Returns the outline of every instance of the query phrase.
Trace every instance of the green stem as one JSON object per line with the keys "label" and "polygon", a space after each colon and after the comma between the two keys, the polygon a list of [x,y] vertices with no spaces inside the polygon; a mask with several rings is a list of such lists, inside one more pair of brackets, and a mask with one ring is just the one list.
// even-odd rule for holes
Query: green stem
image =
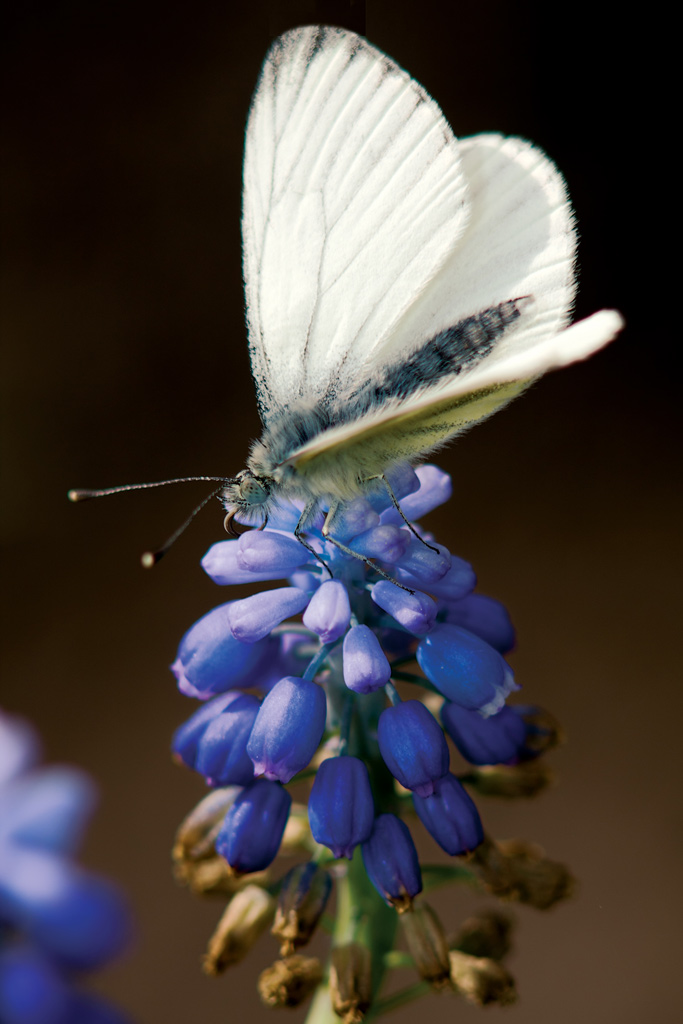
{"label": "green stem", "polygon": [[[373,999],[378,992],[386,970],[385,958],[393,947],[397,920],[396,911],[387,905],[374,888],[367,877],[358,846],[345,874],[336,880],[337,906],[332,941],[333,947],[356,941],[371,950],[372,966]],[[327,968],[325,980],[317,987],[305,1024],[339,1024],[339,1019],[332,1009]]]}
{"label": "green stem", "polygon": [[396,992],[377,1003],[365,1018],[364,1024],[370,1024],[370,1022],[385,1014],[401,1007],[425,995],[429,994],[432,990],[429,984],[423,981],[410,986]]}

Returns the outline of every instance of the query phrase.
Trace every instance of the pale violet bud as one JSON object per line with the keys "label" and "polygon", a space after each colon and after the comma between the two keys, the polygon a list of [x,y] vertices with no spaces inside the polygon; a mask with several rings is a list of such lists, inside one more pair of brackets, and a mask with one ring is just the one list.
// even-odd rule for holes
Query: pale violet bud
{"label": "pale violet bud", "polygon": [[337,580],[328,580],[323,582],[313,595],[303,616],[303,624],[317,634],[323,644],[332,643],[341,637],[347,630],[350,622],[351,611],[348,593],[344,584]]}
{"label": "pale violet bud", "polygon": [[[218,585],[227,585],[247,583],[285,578],[291,570],[274,564],[272,568],[259,570],[244,568],[239,559],[239,540],[227,540],[213,544],[201,560],[202,567],[209,577]],[[290,538],[301,550],[299,565],[304,564],[309,557],[302,545]],[[258,531],[251,531],[249,537],[254,534],[261,535]]]}
{"label": "pale violet bud", "polygon": [[380,716],[378,726],[378,741],[381,755],[392,774],[405,788],[412,790],[423,797],[433,794],[435,782],[446,774],[449,768],[449,751],[443,731],[430,711],[419,701],[409,700],[385,709]]}
{"label": "pale violet bud", "polygon": [[425,636],[433,627],[437,612],[437,605],[428,595],[418,591],[411,594],[388,581],[382,580],[372,588],[371,596],[373,601],[408,631],[418,636]]}
{"label": "pale violet bud", "polygon": [[[401,570],[409,573],[419,583],[430,587],[446,575],[451,565],[451,556],[449,550],[442,545],[437,545],[431,542],[431,548],[411,534],[410,542],[405,554],[398,560],[398,565]],[[439,551],[433,551],[432,547],[437,547]]]}
{"label": "pale violet bud", "polygon": [[278,682],[265,697],[257,716],[247,746],[247,752],[253,762],[255,775],[263,775],[268,779],[286,783],[297,773],[308,765],[322,738],[325,726],[327,706],[325,692],[318,684],[302,678],[286,677]]}
{"label": "pale violet bud", "polygon": [[358,497],[340,506],[335,513],[330,524],[330,533],[336,539],[345,542],[379,524],[380,518],[378,514],[373,508],[369,501],[362,497]]}
{"label": "pale violet bud", "polygon": [[343,675],[346,686],[355,692],[363,694],[372,692],[385,686],[391,675],[391,668],[377,638],[371,629],[365,625],[358,625],[351,628],[344,639],[343,648]]}
{"label": "pale violet bud", "polygon": [[451,565],[445,575],[438,580],[429,582],[428,589],[437,599],[448,601],[456,601],[468,595],[476,587],[477,578],[471,565],[466,561],[455,556],[451,556]]}
{"label": "pale violet bud", "polygon": [[353,756],[339,756],[324,760],[318,769],[309,798],[308,811],[312,835],[317,842],[329,847],[335,858],[346,857],[350,859],[356,846],[368,839],[372,831],[374,819],[374,805],[367,767],[363,761]]}
{"label": "pale violet bud", "polygon": [[231,632],[236,639],[249,644],[262,639],[268,635],[272,629],[286,619],[303,611],[309,600],[308,594],[295,587],[286,587],[262,592],[233,603],[230,614]]}
{"label": "pale violet bud", "polygon": [[237,563],[239,567],[252,573],[277,572],[279,577],[285,576],[308,561],[310,557],[307,551],[294,537],[270,530],[249,530],[237,540]]}
{"label": "pale violet bud", "polygon": [[[434,465],[428,465],[417,468],[416,474],[420,482],[420,489],[401,500],[401,509],[408,520],[416,521],[435,508],[449,500],[452,493],[452,486],[450,476]],[[402,520],[397,510],[392,507],[382,514],[382,522],[401,524]]]}
{"label": "pale violet bud", "polygon": [[[384,474],[397,500],[403,505],[403,500],[420,489],[420,479],[414,469],[407,463],[395,465]],[[377,479],[368,499],[375,509],[382,513],[382,521],[395,523],[400,526],[404,521],[400,515],[394,508],[388,488],[383,480]],[[395,512],[396,519],[385,519],[386,512]]]}
{"label": "pale violet bud", "polygon": [[425,675],[447,699],[470,709],[478,710],[483,716],[495,714],[503,705],[510,692],[520,688],[515,684],[512,672],[500,654],[478,637],[458,627],[448,624],[438,624],[429,635],[420,642],[417,649],[417,660]]}
{"label": "pale violet bud", "polygon": [[403,558],[410,545],[411,536],[408,530],[403,530],[395,525],[388,524],[377,526],[353,538],[352,547],[355,552],[370,558],[377,558],[384,562],[394,563]]}

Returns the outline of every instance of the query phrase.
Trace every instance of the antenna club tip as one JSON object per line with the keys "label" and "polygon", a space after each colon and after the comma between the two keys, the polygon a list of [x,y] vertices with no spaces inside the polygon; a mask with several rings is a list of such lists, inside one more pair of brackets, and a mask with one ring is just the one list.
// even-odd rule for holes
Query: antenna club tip
{"label": "antenna club tip", "polygon": [[158,555],[152,552],[147,551],[143,553],[140,560],[143,568],[147,569],[151,569],[157,563],[158,559]]}
{"label": "antenna club tip", "polygon": [[67,494],[68,501],[76,503],[84,499],[84,492],[80,490],[76,489],[70,489]]}

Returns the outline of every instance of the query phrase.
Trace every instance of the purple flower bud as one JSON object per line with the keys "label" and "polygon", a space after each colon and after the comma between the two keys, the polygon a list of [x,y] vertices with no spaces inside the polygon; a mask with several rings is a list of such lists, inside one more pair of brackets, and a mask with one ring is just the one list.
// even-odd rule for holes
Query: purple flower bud
{"label": "purple flower bud", "polygon": [[380,518],[378,514],[373,508],[369,501],[361,496],[339,507],[334,516],[330,526],[330,533],[334,538],[346,543],[350,538],[362,533],[379,524]]}
{"label": "purple flower bud", "polygon": [[234,870],[244,874],[265,869],[274,859],[278,852],[287,821],[291,804],[291,796],[279,783],[259,778],[241,792],[229,810],[215,843],[216,852],[224,857]]}
{"label": "purple flower bud", "polygon": [[352,546],[354,551],[369,558],[377,558],[385,562],[394,563],[403,558],[410,545],[412,538],[408,530],[403,530],[395,525],[388,524],[377,526],[353,538]]}
{"label": "purple flower bud", "polygon": [[449,601],[455,601],[468,595],[476,585],[477,579],[471,565],[466,561],[455,556],[451,556],[451,565],[447,573],[440,579],[428,584],[429,591],[438,599]]}
{"label": "purple flower bud", "polygon": [[318,769],[309,799],[308,810],[311,831],[316,841],[330,848],[335,858],[344,856],[350,859],[356,846],[367,839],[372,831],[374,818],[374,806],[367,768],[359,758],[351,756],[340,756],[324,760]]}
{"label": "purple flower bud", "polygon": [[339,580],[326,580],[316,591],[310,601],[303,616],[304,625],[318,634],[323,644],[332,643],[341,637],[348,628],[350,621],[351,611],[348,593],[346,588]]}
{"label": "purple flower bud", "polygon": [[479,765],[490,765],[502,763],[515,763],[523,753],[528,727],[514,707],[505,706],[495,714],[483,719],[478,711],[469,710],[456,704],[446,702],[441,711],[442,722],[461,754],[471,763]]}
{"label": "purple flower bud", "polygon": [[234,637],[231,627],[231,616],[234,602],[229,602],[212,610],[195,623],[185,634],[180,643],[176,660],[171,668],[177,679],[180,691],[186,695],[205,700],[232,687],[247,685],[272,653],[272,644],[266,640],[252,644],[243,643]]}
{"label": "purple flower bud", "polygon": [[[240,540],[229,540],[218,542],[211,546],[201,561],[202,567],[214,582],[220,585],[251,583],[286,577],[292,569],[279,565],[274,558],[271,567],[259,570],[244,567],[246,563],[240,559]],[[286,561],[292,566],[293,551],[289,544],[294,544],[300,549],[298,565],[304,564],[309,558],[308,552],[292,538],[286,538],[289,542],[287,549],[291,554]],[[264,536],[260,531],[250,531],[246,536]],[[256,562],[255,556],[249,556],[252,562]]]}
{"label": "purple flower bud", "polygon": [[417,852],[409,830],[405,823],[393,814],[387,813],[376,818],[371,836],[362,846],[363,860],[368,877],[381,896],[400,911],[409,909],[413,898],[422,891],[422,881]]}
{"label": "purple flower bud", "polygon": [[411,594],[397,587],[392,582],[381,580],[372,589],[371,596],[373,601],[391,616],[408,631],[418,636],[425,636],[433,627],[437,611],[437,605],[428,595],[418,591]]}
{"label": "purple flower bud", "polygon": [[[472,593],[448,605],[447,621],[463,628],[484,640],[502,654],[508,653],[515,645],[515,631],[505,606],[500,602],[486,595]],[[451,602],[453,598],[445,598]]]}
{"label": "purple flower bud", "polygon": [[467,708],[479,710],[484,715],[493,714],[502,707],[509,693],[517,688],[511,671],[500,654],[478,637],[458,627],[448,624],[438,624],[428,636],[419,643],[417,650],[417,660],[426,676],[446,698]]}
{"label": "purple flower bud", "polygon": [[[450,476],[434,465],[426,465],[418,468],[416,474],[420,482],[420,487],[418,491],[401,500],[401,507],[407,519],[414,522],[451,498],[452,488]],[[382,522],[401,524],[402,520],[397,511],[392,507],[382,514]]]}
{"label": "purple flower bud", "polygon": [[446,774],[449,768],[449,751],[443,731],[434,717],[423,704],[415,700],[409,700],[385,709],[380,715],[378,727],[378,739],[381,755],[392,774],[404,787],[412,790],[422,797],[433,794],[435,782]]}
{"label": "purple flower bud", "polygon": [[322,738],[326,719],[326,698],[324,690],[316,683],[298,677],[286,677],[278,682],[265,697],[257,716],[247,746],[247,751],[254,764],[255,775],[264,775],[269,780],[277,780],[286,783],[298,772],[308,765]]}
{"label": "purple flower bud", "polygon": [[382,688],[390,680],[391,668],[375,634],[367,625],[358,625],[351,628],[345,637],[343,645],[343,674],[345,683],[348,688],[358,693],[366,694]]}
{"label": "purple flower bud", "polygon": [[425,827],[440,846],[450,855],[460,855],[476,848],[483,840],[483,829],[477,808],[461,784],[452,774],[448,773],[436,783],[433,795],[425,798],[413,794],[413,802],[417,813]]}
{"label": "purple flower bud", "polygon": [[204,776],[210,786],[247,785],[254,779],[254,768],[246,748],[259,708],[259,700],[250,695],[232,691],[216,698],[198,711],[175,733],[172,750],[189,766]]}
{"label": "purple flower bud", "polygon": [[432,542],[433,546],[438,547],[438,552],[433,550],[415,537],[410,535],[410,543],[406,552],[398,562],[398,567],[403,571],[408,573],[420,584],[429,585],[430,588],[446,575],[451,565],[451,554],[443,545],[436,545]]}
{"label": "purple flower bud", "polygon": [[307,594],[295,587],[285,587],[259,593],[233,603],[230,614],[230,622],[233,635],[236,639],[245,643],[252,644],[266,637],[274,627],[290,616],[298,614],[307,606],[309,599]]}

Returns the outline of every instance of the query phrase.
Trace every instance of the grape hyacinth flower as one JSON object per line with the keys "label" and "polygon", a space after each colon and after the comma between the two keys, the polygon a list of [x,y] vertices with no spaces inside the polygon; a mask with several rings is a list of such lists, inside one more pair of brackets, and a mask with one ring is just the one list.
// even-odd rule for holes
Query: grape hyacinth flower
{"label": "grape hyacinth flower", "polygon": [[60,766],[39,767],[40,747],[36,734],[26,721],[0,712],[0,1021],[4,1024],[125,1024],[129,1019],[104,1000],[80,990],[76,983],[79,975],[102,967],[125,947],[131,932],[130,914],[122,894],[113,883],[78,866],[75,857],[96,799],[91,781],[77,769]]}
{"label": "grape hyacinth flower", "polygon": [[[411,918],[405,928],[415,968],[431,984],[443,985],[448,957],[440,945],[439,971],[431,974],[429,943],[443,931],[433,910],[419,897],[424,887],[465,880],[500,894],[542,906],[513,850],[486,837],[478,809],[469,792],[496,793],[497,776],[480,774],[492,770],[514,773],[555,743],[557,732],[539,709],[506,704],[518,685],[504,656],[514,644],[514,630],[502,604],[477,592],[473,568],[399,513],[417,519],[451,497],[450,478],[435,466],[398,466],[364,496],[344,505],[335,515],[331,532],[343,550],[322,533],[322,517],[306,534],[307,548],[292,535],[301,511],[282,502],[265,529],[213,544],[201,565],[218,586],[270,581],[276,586],[220,606],[205,615],[184,635],[173,668],[181,692],[202,702],[172,739],[175,759],[197,772],[212,790],[181,827],[175,850],[177,873],[197,890],[234,894],[209,949],[211,965],[232,963],[263,932],[278,897],[276,934],[297,936],[283,945],[283,960],[263,974],[260,989],[269,1005],[293,1005],[320,982],[308,1022],[328,1021],[330,1002],[341,1017],[359,1021],[370,1003],[381,1011],[378,988],[395,941],[397,914]],[[294,952],[311,937],[327,900],[333,874],[338,890],[331,965],[327,973]],[[459,859],[449,866],[420,863],[413,835],[423,826],[433,849]],[[309,866],[274,875],[277,852],[306,854]],[[458,777],[446,737],[474,767]],[[281,1002],[272,995],[273,977],[284,986]],[[557,898],[569,891],[565,876],[556,883]],[[505,777],[505,796],[515,784]],[[252,916],[259,926],[244,930]]]}

